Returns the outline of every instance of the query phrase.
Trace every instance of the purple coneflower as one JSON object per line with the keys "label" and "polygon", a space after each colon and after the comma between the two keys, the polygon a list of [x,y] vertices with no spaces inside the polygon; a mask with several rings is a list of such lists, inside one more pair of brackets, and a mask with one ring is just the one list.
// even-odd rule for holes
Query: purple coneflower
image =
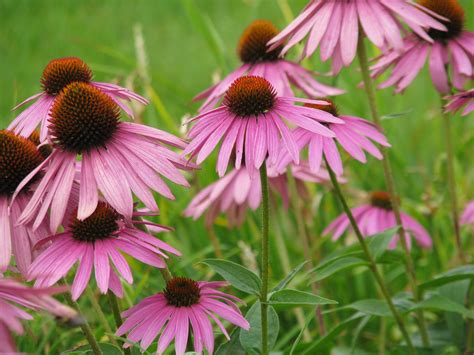
{"label": "purple coneflower", "polygon": [[[206,187],[195,196],[184,212],[185,217],[192,217],[195,221],[206,212],[205,219],[206,225],[211,225],[220,213],[225,213],[228,218],[229,227],[240,226],[244,221],[246,212],[249,208],[255,211],[260,205],[262,197],[261,184],[259,179],[251,180],[249,173],[244,166],[239,169],[234,169],[223,177]],[[315,174],[310,171],[306,162],[301,162],[300,165],[291,164],[291,173],[295,180],[299,192],[303,193],[304,189],[301,185],[305,182],[321,183],[329,181],[329,176],[326,170],[322,170]],[[276,195],[281,197],[285,208],[288,208],[289,202],[289,194],[288,181],[286,173],[277,173],[275,169],[268,166],[269,187]]]}
{"label": "purple coneflower", "polygon": [[445,106],[445,112],[454,112],[458,111],[461,107],[465,106],[461,114],[463,117],[474,111],[474,88],[469,90],[460,92],[456,94],[445,97],[449,101]]}
{"label": "purple coneflower", "polygon": [[[49,134],[54,149],[50,156],[39,166],[20,184],[20,189],[43,170],[47,170],[20,218],[20,223],[29,223],[35,221],[32,227],[37,227],[44,219],[50,207],[50,228],[54,233],[62,221],[70,195],[75,175],[79,176],[79,198],[78,217],[81,221],[96,210],[100,191],[105,199],[115,210],[126,218],[131,218],[133,207],[132,192],[152,211],[159,210],[151,190],[155,190],[166,198],[175,199],[172,193],[159,174],[180,185],[189,186],[179,170],[188,168],[185,162],[179,154],[168,149],[164,144],[184,149],[186,144],[180,139],[166,132],[143,125],[119,121],[120,109],[110,97],[97,88],[86,83],[74,82],[62,90],[56,98],[51,111]],[[82,160],[79,165],[76,160],[79,156]]]}
{"label": "purple coneflower", "polygon": [[209,354],[213,354],[214,348],[214,336],[213,329],[210,319],[214,320],[224,335],[230,340],[228,332],[216,315],[239,327],[248,330],[250,326],[234,302],[243,302],[236,297],[217,290],[221,287],[227,286],[227,282],[209,282],[201,281],[197,282],[191,279],[182,277],[176,277],[167,282],[165,290],[153,296],[147,297],[138,304],[122,313],[126,319],[122,326],[116,332],[120,336],[128,332],[128,339],[132,342],[139,342],[142,348],[146,350],[161,331],[161,335],[158,342],[157,354],[162,354],[175,338],[175,351],[177,355],[181,355],[185,353],[188,342],[189,334],[192,330],[194,341],[194,349],[195,353],[202,353],[205,348]]}
{"label": "purple coneflower", "polygon": [[[351,210],[353,215],[362,234],[366,237],[382,232],[397,225],[394,213],[392,207],[390,195],[382,191],[377,191],[370,194],[370,204],[364,204]],[[423,226],[410,216],[402,212],[401,215],[402,224],[406,233],[406,240],[409,247],[411,247],[411,240],[410,235],[413,236],[420,246],[424,248],[431,248],[432,244],[431,238]],[[350,226],[350,222],[346,214],[342,214],[333,221],[323,232],[324,235],[332,234],[332,241],[338,240],[341,236]],[[389,245],[389,248],[395,248],[399,236],[395,235]]]}
{"label": "purple coneflower", "polygon": [[31,288],[11,279],[4,278],[0,276],[0,353],[16,353],[16,348],[15,343],[11,335],[11,331],[18,334],[23,334],[24,330],[20,320],[30,320],[34,318],[19,306],[35,311],[44,310],[56,316],[67,318],[72,318],[76,315],[75,311],[63,305],[54,299],[51,295],[65,291],[63,288]]}
{"label": "purple coneflower", "polygon": [[[149,265],[163,269],[166,265],[163,259],[168,257],[162,252],[164,251],[177,255],[181,255],[176,249],[149,234],[134,227],[134,223],[144,224],[144,221],[127,220],[105,202],[100,201],[96,209],[90,216],[83,220],[79,220],[74,213],[71,217],[68,224],[63,232],[41,240],[40,245],[50,244],[33,262],[28,273],[28,280],[36,279],[35,285],[40,287],[51,286],[68,273],[75,263],[79,263],[71,291],[74,300],[78,299],[88,284],[93,267],[95,271],[95,278],[101,292],[106,293],[109,289],[121,298],[123,293],[120,280],[110,264],[110,259],[117,271],[129,285],[134,281],[130,268],[121,251]],[[142,212],[136,212],[133,217],[147,215]],[[165,228],[164,226],[156,225],[150,222],[145,223]]]}
{"label": "purple coneflower", "polygon": [[464,225],[470,224],[474,224],[474,200],[472,201],[470,201],[466,206],[462,214],[460,219],[460,223]]}
{"label": "purple coneflower", "polygon": [[236,79],[225,93],[223,104],[217,108],[203,113],[189,120],[188,122],[197,121],[188,134],[191,141],[184,151],[184,154],[190,154],[191,158],[197,156],[197,165],[205,160],[222,139],[222,142],[217,163],[217,169],[219,176],[223,176],[227,168],[232,152],[235,151],[235,166],[237,170],[244,164],[248,170],[252,179],[267,157],[272,165],[277,161],[280,145],[281,136],[284,149],[288,151],[292,161],[299,163],[299,153],[297,144],[283,118],[295,125],[306,129],[311,132],[332,138],[336,135],[321,123],[343,123],[343,121],[324,111],[295,105],[295,102],[305,102],[323,106],[325,102],[316,100],[279,96],[270,82],[259,76],[244,76]]}
{"label": "purple coneflower", "polygon": [[89,84],[99,89],[115,101],[129,116],[133,118],[133,113],[131,109],[120,100],[134,100],[143,104],[148,104],[147,100],[139,95],[127,89],[114,84],[98,82],[92,82],[93,74],[87,64],[80,59],[75,57],[67,57],[51,60],[45,68],[41,80],[42,92],[34,95],[24,101],[15,107],[14,110],[30,102],[36,101],[24,111],[10,124],[9,129],[17,133],[27,137],[40,125],[40,139],[42,143],[47,138],[47,122],[50,117],[50,110],[56,99],[63,89],[68,85],[74,82],[80,82]]}
{"label": "purple coneflower", "polygon": [[244,64],[215,85],[196,96],[194,100],[206,99],[199,111],[204,111],[214,107],[219,100],[229,87],[234,80],[243,75],[250,75],[261,76],[270,82],[280,96],[294,96],[292,91],[291,84],[303,91],[309,98],[322,97],[343,94],[344,90],[339,89],[322,84],[314,79],[314,73],[297,64],[279,57],[283,46],[279,46],[271,51],[267,51],[267,42],[278,34],[278,30],[270,21],[262,20],[255,20],[244,31],[239,41],[237,52],[240,59]]}
{"label": "purple coneflower", "polygon": [[332,57],[333,74],[339,72],[342,67],[350,65],[354,59],[356,54],[360,26],[368,39],[381,49],[392,48],[400,51],[403,47],[402,33],[403,29],[399,19],[403,20],[412,30],[427,41],[431,40],[424,30],[430,27],[440,30],[445,30],[444,26],[435,20],[425,12],[432,13],[411,0],[312,0],[295,20],[269,42],[271,51],[287,42],[282,51],[282,55],[305,37],[308,36],[303,54],[306,58],[311,56],[319,46],[321,58],[324,62]]}
{"label": "purple coneflower", "polygon": [[[341,176],[343,172],[343,167],[341,158],[337,147],[336,142],[340,144],[349,155],[362,163],[366,163],[366,152],[378,159],[382,159],[383,157],[380,151],[371,141],[372,140],[386,147],[390,147],[386,137],[380,132],[376,125],[364,119],[355,116],[341,115],[336,106],[332,101],[328,100],[325,105],[313,104],[305,104],[309,110],[314,109],[327,111],[333,116],[339,118],[343,124],[337,123],[328,123],[327,126],[335,135],[335,137],[329,137],[309,131],[304,128],[297,128],[292,132],[293,137],[297,144],[299,151],[308,145],[308,160],[311,171],[316,172],[320,169],[324,157],[337,176]],[[291,158],[284,148],[279,155],[277,170],[282,172],[291,161]]]}
{"label": "purple coneflower", "polygon": [[[473,68],[474,62],[474,33],[464,29],[464,11],[457,0],[421,0],[421,4],[432,11],[448,19],[445,23],[448,32],[431,29],[428,34],[435,41],[429,41],[414,34],[407,36],[404,41],[404,52],[390,51],[382,55],[371,68],[373,77],[377,77],[393,67],[390,77],[378,86],[384,88],[395,85],[395,92],[402,92],[415,78],[428,59],[431,78],[437,90],[444,95],[451,92],[451,84],[459,90],[463,90],[466,81],[472,80],[474,72]],[[448,78],[448,68],[452,69],[450,78]]]}
{"label": "purple coneflower", "polygon": [[49,235],[49,230],[44,224],[40,224],[34,232],[30,226],[19,226],[18,221],[21,213],[33,195],[32,189],[40,175],[33,179],[20,190],[15,200],[11,198],[24,178],[44,161],[45,157],[42,153],[46,154],[46,145],[41,152],[32,141],[7,130],[0,130],[0,272],[6,271],[13,253],[18,269],[25,275],[33,257],[32,247],[38,240]]}

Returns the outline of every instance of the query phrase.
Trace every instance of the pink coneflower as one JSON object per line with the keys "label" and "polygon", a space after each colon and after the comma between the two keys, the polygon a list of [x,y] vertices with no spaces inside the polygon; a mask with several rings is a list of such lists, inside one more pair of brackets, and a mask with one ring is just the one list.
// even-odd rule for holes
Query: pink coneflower
{"label": "pink coneflower", "polygon": [[192,159],[196,155],[198,164],[205,160],[222,139],[221,146],[217,163],[217,169],[219,176],[223,176],[227,168],[231,154],[235,150],[235,166],[238,170],[244,163],[252,178],[267,157],[272,165],[277,161],[281,136],[283,143],[284,149],[288,151],[292,161],[299,163],[299,153],[297,144],[283,118],[297,126],[303,127],[309,131],[329,138],[336,135],[321,123],[343,123],[343,121],[324,111],[295,105],[294,102],[306,102],[324,106],[325,102],[291,97],[279,96],[270,82],[259,76],[243,76],[235,80],[226,92],[223,104],[219,107],[201,114],[188,121],[197,121],[188,134],[191,141],[184,151],[184,154],[190,154]]}
{"label": "pink coneflower", "polygon": [[[120,252],[121,251],[149,265],[163,269],[166,265],[163,259],[168,257],[162,251],[169,252],[176,255],[181,255],[177,250],[160,240],[134,227],[134,223],[144,224],[143,221],[127,220],[105,202],[100,201],[95,211],[84,220],[79,220],[74,213],[63,232],[41,240],[40,245],[50,244],[33,262],[28,273],[28,280],[36,279],[35,285],[41,287],[53,285],[68,273],[75,263],[79,263],[71,291],[72,296],[75,301],[83,292],[89,281],[93,266],[95,270],[95,278],[101,292],[106,293],[109,289],[118,296],[122,297],[123,292],[121,284],[117,274],[111,266],[109,259],[111,260],[116,270],[129,285],[134,281],[129,265]],[[140,212],[133,215],[142,216],[146,213]],[[153,224],[152,222],[145,222],[162,228],[166,227]]]}
{"label": "pink coneflower", "polygon": [[[50,156],[21,183],[21,188],[45,168],[46,172],[20,218],[20,223],[28,223],[34,220],[33,228],[39,225],[51,207],[50,220],[51,230],[55,232],[62,221],[71,191],[75,175],[79,175],[80,192],[79,197],[78,218],[82,220],[90,215],[96,209],[100,191],[107,202],[119,213],[127,218],[131,218],[133,207],[132,192],[151,210],[156,211],[158,208],[151,190],[155,190],[166,198],[174,199],[173,195],[159,174],[177,184],[188,186],[187,182],[178,169],[188,169],[185,162],[179,154],[166,148],[164,143],[181,149],[187,145],[180,139],[166,132],[142,125],[119,121],[120,109],[110,97],[97,88],[86,83],[75,82],[64,88],[56,98],[51,111],[49,133],[54,149]],[[79,165],[76,160],[79,156],[82,160]]]}
{"label": "pink coneflower", "polygon": [[234,302],[242,302],[241,300],[218,290],[219,287],[227,286],[227,282],[209,282],[201,281],[197,282],[188,278],[176,277],[167,282],[165,290],[153,296],[147,297],[138,304],[122,313],[126,319],[122,326],[118,329],[116,334],[120,336],[128,332],[128,339],[132,342],[139,342],[142,348],[146,350],[161,331],[156,353],[162,355],[174,338],[176,355],[183,355],[186,350],[190,330],[194,337],[194,349],[195,353],[202,353],[205,348],[209,354],[213,354],[214,348],[214,336],[213,329],[210,319],[214,320],[224,335],[230,339],[227,331],[216,315],[235,325],[247,330],[251,327]]}
{"label": "pink coneflower", "polygon": [[[239,226],[244,222],[245,216],[248,209],[255,210],[260,206],[262,195],[260,180],[256,179],[252,180],[245,166],[239,169],[234,169],[223,177],[206,187],[194,197],[184,212],[185,217],[192,217],[195,221],[205,213],[205,219],[206,225],[211,225],[216,219],[220,213],[226,214],[228,218],[228,223],[230,227]],[[307,164],[301,161],[300,165],[291,164],[291,172],[295,179],[297,185],[298,191],[303,191],[300,185],[306,182],[321,183],[329,180],[328,172],[322,170],[316,174],[309,171]],[[288,181],[286,172],[278,174],[273,167],[268,167],[269,186],[271,191],[282,198],[285,208],[288,208],[289,202],[289,194]]]}
{"label": "pink coneflower", "polygon": [[51,295],[65,291],[63,288],[31,288],[11,279],[4,278],[0,276],[0,353],[17,352],[15,343],[11,335],[11,331],[19,334],[23,334],[24,330],[20,320],[30,320],[34,318],[30,315],[19,306],[35,311],[44,310],[59,317],[72,318],[76,315],[75,311],[63,305],[54,299]]}
{"label": "pink coneflower", "polygon": [[[371,142],[374,141],[386,147],[390,147],[390,145],[385,137],[374,124],[366,120],[355,116],[341,115],[332,101],[328,100],[325,105],[305,104],[309,110],[313,109],[324,110],[339,118],[343,124],[337,123],[328,123],[327,126],[335,135],[335,137],[329,137],[309,131],[304,128],[296,128],[292,134],[294,139],[297,143],[299,151],[308,145],[308,159],[310,168],[313,172],[317,172],[320,168],[324,157],[337,176],[341,176],[343,172],[343,167],[341,158],[336,143],[339,143],[350,156],[363,163],[367,162],[365,152],[380,160],[383,157],[379,149]],[[278,159],[279,162],[277,170],[282,172],[291,161],[291,158],[283,148]]]}
{"label": "pink coneflower", "polygon": [[[370,204],[364,204],[351,210],[353,215],[362,234],[366,237],[382,232],[397,225],[394,213],[392,207],[390,195],[385,192],[380,191],[371,193],[370,198]],[[431,248],[432,244],[431,238],[423,226],[410,216],[402,212],[401,215],[402,224],[406,232],[406,240],[409,247],[411,247],[411,242],[410,235],[413,236],[420,246],[424,248]],[[342,214],[333,221],[323,232],[324,235],[332,234],[332,241],[338,240],[341,236],[350,226],[350,222],[346,214]],[[393,237],[388,248],[395,248],[398,238],[398,235]]]}
{"label": "pink coneflower", "polygon": [[321,58],[324,62],[332,57],[333,74],[339,72],[342,66],[349,66],[354,59],[356,54],[360,26],[368,39],[381,49],[392,48],[399,50],[403,49],[402,28],[399,18],[415,32],[427,41],[431,40],[424,30],[430,27],[445,31],[444,26],[423,11],[431,13],[414,2],[409,0],[311,0],[301,14],[287,27],[269,42],[270,50],[280,46],[287,42],[282,51],[282,55],[305,37],[308,36],[303,55],[307,57],[311,56],[319,46]]}
{"label": "pink coneflower", "polygon": [[472,201],[470,201],[466,206],[462,214],[460,219],[460,223],[464,225],[469,224],[474,224],[474,200]]}
{"label": "pink coneflower", "polygon": [[18,268],[24,275],[33,258],[32,247],[38,240],[50,234],[45,224],[40,224],[35,232],[28,226],[18,226],[18,221],[21,213],[33,195],[31,188],[39,177],[32,180],[20,190],[16,199],[12,199],[13,194],[24,178],[44,161],[45,157],[32,141],[7,130],[0,130],[0,273],[6,270],[13,254]]}
{"label": "pink coneflower", "polygon": [[40,139],[43,143],[47,136],[47,122],[50,117],[50,110],[57,97],[66,86],[74,82],[81,82],[89,84],[99,89],[115,101],[129,116],[133,118],[133,111],[120,100],[134,100],[143,104],[148,104],[148,100],[133,92],[127,89],[114,84],[98,82],[92,82],[93,74],[87,64],[80,59],[75,57],[66,57],[57,59],[51,60],[45,68],[41,80],[41,84],[43,91],[30,97],[15,107],[14,110],[30,102],[36,101],[24,111],[12,122],[8,128],[23,136],[27,137],[40,125]]}
{"label": "pink coneflower", "polygon": [[[378,86],[384,88],[394,85],[397,93],[403,91],[415,78],[428,59],[431,78],[437,90],[444,95],[451,92],[450,80],[455,88],[462,90],[467,80],[473,79],[474,52],[474,33],[464,30],[464,10],[456,0],[421,0],[421,4],[432,11],[450,20],[444,23],[449,31],[443,32],[433,28],[428,32],[433,41],[429,41],[414,34],[408,36],[404,41],[404,52],[390,51],[382,55],[371,68],[373,77],[377,77],[393,67],[390,77]],[[449,80],[448,69],[451,68],[451,75]]]}
{"label": "pink coneflower", "polygon": [[444,107],[446,112],[454,112],[458,111],[461,107],[465,106],[461,114],[463,116],[467,115],[474,110],[474,88],[466,91],[460,92],[451,96],[447,96],[448,103]]}
{"label": "pink coneflower", "polygon": [[279,46],[271,51],[267,51],[267,42],[278,34],[278,30],[270,21],[262,20],[255,20],[244,31],[239,41],[237,52],[240,59],[244,64],[231,73],[218,83],[195,97],[194,100],[206,99],[199,111],[204,111],[214,107],[219,100],[225,93],[233,81],[239,77],[245,75],[250,75],[261,76],[270,82],[280,96],[294,96],[291,86],[292,83],[296,88],[302,90],[309,98],[322,97],[341,94],[345,91],[322,84],[314,79],[314,73],[304,68],[298,64],[284,59],[279,56],[283,47]]}

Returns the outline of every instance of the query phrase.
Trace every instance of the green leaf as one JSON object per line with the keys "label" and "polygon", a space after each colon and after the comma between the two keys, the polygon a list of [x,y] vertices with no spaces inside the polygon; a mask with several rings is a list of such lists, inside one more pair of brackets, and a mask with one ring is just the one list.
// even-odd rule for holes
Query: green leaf
{"label": "green leaf", "polygon": [[331,263],[327,264],[323,267],[314,269],[315,277],[311,278],[310,282],[320,281],[336,273],[347,269],[351,269],[357,266],[368,265],[370,263],[362,259],[354,257],[343,257],[345,258],[338,259]]}
{"label": "green leaf", "polygon": [[236,263],[230,261],[218,259],[206,259],[201,262],[209,266],[216,272],[221,275],[224,279],[231,283],[234,287],[244,292],[255,295],[259,294],[261,286],[261,281],[259,277],[251,271],[240,265]]}
{"label": "green leaf", "polygon": [[353,303],[342,308],[350,308],[361,312],[365,314],[379,316],[391,316],[392,314],[386,302],[382,300],[374,299],[367,299],[363,300],[360,300]]}
{"label": "green leaf", "polygon": [[405,116],[410,113],[413,112],[413,109],[411,108],[407,110],[401,112],[384,115],[380,118],[383,120],[388,120],[398,118]]}
{"label": "green leaf", "polygon": [[230,340],[227,342],[220,345],[215,354],[216,355],[224,355],[228,354],[239,355],[245,355],[245,351],[242,347],[240,343],[240,332],[241,328],[236,327],[232,332],[230,335]]}
{"label": "green leaf", "polygon": [[376,261],[384,254],[387,249],[389,244],[393,237],[399,230],[399,226],[397,226],[386,230],[382,232],[369,237],[368,238],[368,246],[371,254]]}
{"label": "green leaf", "polygon": [[414,305],[410,310],[423,309],[429,309],[450,312],[458,313],[471,319],[474,319],[474,311],[468,309],[462,305],[453,301],[446,297],[436,294],[429,298],[422,301]]}
{"label": "green leaf", "polygon": [[301,291],[292,289],[285,289],[276,292],[272,294],[269,300],[269,304],[292,305],[298,306],[305,305],[312,305],[333,304],[337,304],[338,302],[315,295],[311,293]]}
{"label": "green leaf", "polygon": [[349,246],[337,249],[337,250],[321,260],[318,265],[313,269],[316,270],[320,269],[332,263],[337,260],[347,257],[358,257],[362,258],[364,254],[361,249],[359,244],[354,244]]}
{"label": "green leaf", "polygon": [[[250,331],[241,330],[240,335],[240,341],[247,354],[261,354],[261,311],[260,307],[261,305],[258,300],[250,309],[246,315],[246,318],[250,324]],[[278,316],[273,307],[269,305],[267,310],[268,314],[268,346],[269,350],[273,349],[278,337],[279,329],[279,321]]]}
{"label": "green leaf", "polygon": [[272,289],[273,293],[275,291],[279,291],[285,288],[293,279],[296,275],[304,266],[309,261],[304,261],[296,267],[276,286]]}
{"label": "green leaf", "polygon": [[[93,355],[94,353],[90,345],[85,345],[74,349],[65,351],[60,354],[77,355]],[[100,343],[98,344],[103,353],[107,355],[122,355],[122,351],[117,347],[111,344],[105,343]]]}
{"label": "green leaf", "polygon": [[357,313],[352,316],[346,319],[341,322],[336,326],[327,332],[328,333],[324,336],[309,344],[309,346],[306,344],[301,345],[296,348],[296,354],[318,354],[320,349],[326,346],[354,321],[366,315],[362,313]]}
{"label": "green leaf", "polygon": [[474,265],[466,265],[453,269],[438,275],[432,280],[428,281],[419,285],[420,288],[426,288],[435,287],[460,280],[467,279],[474,279]]}

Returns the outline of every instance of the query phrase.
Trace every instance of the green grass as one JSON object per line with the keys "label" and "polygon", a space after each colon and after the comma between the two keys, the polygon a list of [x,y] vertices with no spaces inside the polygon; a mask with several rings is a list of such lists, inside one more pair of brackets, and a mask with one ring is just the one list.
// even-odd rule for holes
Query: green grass
{"label": "green grass", "polygon": [[[287,22],[275,0],[136,0],[74,1],[0,0],[0,128],[6,127],[16,114],[10,111],[15,104],[38,91],[41,71],[51,58],[77,55],[91,65],[97,81],[117,81],[123,84],[131,78],[134,88],[141,94],[147,94],[145,85],[137,75],[134,26],[140,25],[143,31],[152,87],[157,96],[142,116],[145,123],[179,134],[182,116],[196,113],[197,105],[191,103],[192,97],[212,83],[212,75],[218,73],[222,76],[239,64],[235,54],[236,43],[242,30],[255,18],[272,19],[281,29]],[[439,111],[440,102],[426,69],[402,95],[393,95],[390,89],[378,92],[378,103],[382,115],[406,112],[399,117],[383,121],[386,132],[393,147],[390,151],[398,191],[405,211],[417,217],[435,239],[435,250],[425,251],[414,248],[417,277],[423,282],[454,265],[454,238],[449,217],[449,202],[446,181],[444,143]],[[177,201],[159,199],[162,213],[159,221],[172,226],[177,230],[164,238],[183,252],[183,258],[172,258],[171,268],[174,273],[197,278],[214,277],[199,261],[214,254],[203,222],[183,218],[181,213],[198,190],[216,180],[215,153],[193,177],[194,184],[189,190],[173,187]],[[85,343],[78,328],[67,328],[45,315],[27,323],[28,335],[17,340],[21,351],[40,353],[57,353]],[[474,198],[474,119],[457,115],[453,119],[458,196],[462,207],[467,200]],[[320,235],[322,230],[342,210],[329,190],[320,186],[309,186],[312,198],[304,203],[309,212],[307,218],[314,244],[320,246],[312,251],[316,261],[344,245],[344,240],[335,244]],[[320,296],[337,300],[341,306],[360,299],[377,298],[377,289],[369,273],[357,268],[336,275],[323,281],[320,288]],[[256,256],[259,252],[259,213],[249,213],[243,228],[228,230],[223,216],[215,228],[227,258],[248,266],[254,265],[255,261],[241,250],[242,243],[250,247]],[[349,183],[345,187],[352,206],[358,204],[358,192],[384,189],[382,165],[373,158],[365,166],[348,158],[344,167]],[[294,207],[285,212],[280,204],[272,209],[271,234],[273,244],[277,230],[282,234],[292,268],[304,260]],[[365,92],[355,89],[361,78],[356,63],[337,78],[337,84],[349,93],[337,98],[338,107],[345,113],[370,118]],[[163,288],[159,272],[132,261],[135,283],[133,287],[126,287],[127,295],[122,305],[126,307]],[[279,342],[280,350],[289,349],[299,330],[292,311],[280,311],[281,328]],[[373,317],[361,332],[357,342],[357,348],[376,352],[381,319]],[[273,245],[271,256],[271,279],[273,284],[286,275],[278,248]],[[107,340],[87,297],[83,297],[80,303],[97,336]],[[387,349],[401,339],[392,319],[385,319],[387,326]],[[355,324],[333,342],[341,348],[350,346],[355,333]],[[405,274],[399,272],[390,284],[393,293],[407,290]],[[346,310],[328,314],[326,320],[333,327],[352,313]],[[468,27],[473,30],[474,3],[464,0]],[[463,234],[466,250],[473,256],[472,230],[464,227]],[[315,57],[304,64],[320,72],[328,68]],[[288,0],[294,16],[304,6],[306,0]],[[427,317],[431,325],[444,319],[439,313],[429,312]],[[112,325],[112,316],[105,297],[99,299]],[[293,286],[308,291],[304,277],[298,277]],[[314,323],[309,326],[315,340],[319,338]],[[388,266],[383,269],[387,277],[397,271]],[[416,323],[411,318],[409,322],[411,331]],[[327,83],[332,83],[332,78],[320,78]]]}

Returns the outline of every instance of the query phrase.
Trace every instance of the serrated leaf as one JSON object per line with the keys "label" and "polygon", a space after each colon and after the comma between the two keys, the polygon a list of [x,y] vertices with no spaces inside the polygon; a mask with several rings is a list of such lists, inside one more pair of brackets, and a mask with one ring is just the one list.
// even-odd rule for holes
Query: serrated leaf
{"label": "serrated leaf", "polygon": [[232,284],[232,286],[244,292],[255,295],[259,294],[261,286],[261,281],[259,277],[251,271],[244,267],[236,263],[230,261],[218,259],[206,259],[201,262],[209,266],[217,273],[230,283]]}
{"label": "serrated leaf", "polygon": [[474,265],[465,265],[460,267],[453,269],[438,275],[433,279],[424,283],[420,284],[419,288],[426,288],[435,287],[460,280],[467,279],[474,279]]}
{"label": "serrated leaf", "polygon": [[[250,325],[250,331],[241,330],[240,335],[240,342],[247,354],[261,354],[261,315],[260,302],[258,301],[254,303],[254,304],[246,314],[246,318]],[[279,321],[277,313],[271,305],[269,305],[267,310],[268,314],[268,346],[269,350],[273,349],[278,338],[279,328]]]}
{"label": "serrated leaf", "polygon": [[443,311],[449,312],[458,313],[471,319],[474,319],[474,311],[468,309],[462,305],[451,300],[441,295],[435,294],[429,298],[422,301],[414,305],[410,310],[423,309],[427,309]]}
{"label": "serrated leaf", "polygon": [[320,281],[336,273],[344,270],[353,268],[358,266],[369,265],[369,263],[361,258],[351,257],[346,257],[335,260],[334,262],[328,264],[321,268],[314,269],[315,276],[311,278],[310,282]]}
{"label": "serrated leaf", "polygon": [[289,289],[285,289],[276,292],[272,294],[269,300],[269,303],[273,304],[302,306],[300,305],[309,305],[316,306],[314,305],[333,304],[337,304],[338,302],[333,300],[327,299],[310,293],[297,290]]}
{"label": "serrated leaf", "polygon": [[282,280],[272,289],[272,292],[279,291],[285,288],[293,279],[296,275],[304,266],[309,261],[304,261],[296,267]]}

